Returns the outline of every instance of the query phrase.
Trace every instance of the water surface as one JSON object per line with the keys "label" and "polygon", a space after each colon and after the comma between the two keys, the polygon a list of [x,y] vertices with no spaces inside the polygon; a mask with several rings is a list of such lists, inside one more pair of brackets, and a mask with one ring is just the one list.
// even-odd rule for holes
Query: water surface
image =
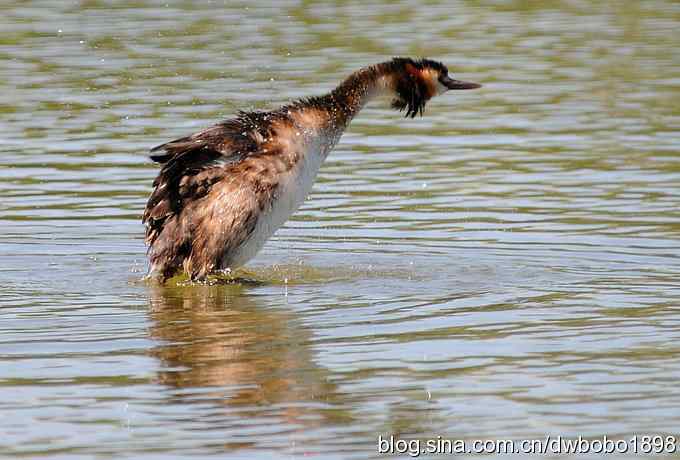
{"label": "water surface", "polygon": [[[363,458],[376,456],[377,435],[420,438],[521,439],[550,435],[630,437],[635,434],[680,435],[680,258],[680,47],[680,10],[674,1],[616,2],[366,2],[297,3],[234,2],[27,2],[7,0],[0,7],[0,267],[0,453],[6,458],[261,458]],[[250,265],[243,276],[253,282],[225,285],[152,287],[138,281],[146,271],[141,214],[157,169],[146,157],[147,148],[204,127],[241,109],[274,107],[293,98],[325,92],[351,71],[395,55],[429,56],[446,62],[458,78],[485,83],[482,90],[451,94],[430,103],[423,119],[406,120],[383,105],[371,105],[358,117],[322,169],[310,199]]]}

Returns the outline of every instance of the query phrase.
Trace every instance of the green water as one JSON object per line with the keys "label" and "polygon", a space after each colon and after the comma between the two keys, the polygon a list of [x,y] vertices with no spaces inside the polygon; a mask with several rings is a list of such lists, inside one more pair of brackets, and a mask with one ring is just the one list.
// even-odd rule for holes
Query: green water
{"label": "green water", "polygon": [[[534,439],[549,435],[630,437],[636,434],[680,435],[680,45],[680,6],[674,1],[331,2],[194,2],[4,1],[0,7],[0,455],[4,458],[326,458],[375,458],[378,436],[467,439]],[[247,268],[248,284],[152,288],[139,281],[146,271],[141,214],[157,169],[146,157],[147,148],[208,125],[241,109],[274,107],[293,98],[321,93],[361,66],[385,60],[394,55],[428,56],[446,62],[455,77],[485,84],[482,90],[449,94],[430,103],[423,119],[406,120],[379,103],[364,109],[324,165],[309,200]]]}

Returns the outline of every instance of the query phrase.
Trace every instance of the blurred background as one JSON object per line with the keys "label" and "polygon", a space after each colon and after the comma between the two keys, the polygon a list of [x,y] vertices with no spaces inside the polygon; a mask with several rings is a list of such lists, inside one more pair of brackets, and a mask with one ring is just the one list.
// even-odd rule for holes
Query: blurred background
{"label": "blurred background", "polygon": [[[629,437],[634,434],[678,434],[680,423],[680,206],[680,3],[673,1],[343,1],[331,2],[115,1],[3,1],[0,7],[0,421],[0,454],[4,457],[100,458],[265,457],[367,458],[377,455],[377,435],[411,438],[522,439],[548,435]],[[442,60],[457,78],[484,83],[482,90],[449,94],[430,103],[423,118],[409,120],[380,104],[368,106],[356,119],[322,169],[310,199],[248,267],[249,284],[152,288],[139,281],[146,271],[141,214],[157,170],[145,155],[149,147],[205,127],[242,109],[270,109],[292,99],[326,92],[353,70],[399,55]]]}

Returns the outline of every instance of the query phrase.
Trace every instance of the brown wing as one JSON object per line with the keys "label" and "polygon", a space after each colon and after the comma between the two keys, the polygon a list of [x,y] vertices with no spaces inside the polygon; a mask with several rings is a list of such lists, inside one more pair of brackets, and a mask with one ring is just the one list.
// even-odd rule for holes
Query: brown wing
{"label": "brown wing", "polygon": [[[151,159],[161,164],[161,169],[153,184],[153,191],[147,203],[142,219],[146,227],[145,241],[148,246],[152,269],[163,272],[163,276],[182,262],[191,250],[191,229],[185,227],[179,217],[188,204],[196,202],[207,195],[215,184],[225,178],[231,167],[258,150],[257,142],[251,137],[243,134],[237,119],[213,126],[195,134],[160,145],[152,149]],[[165,229],[165,234],[161,241],[158,240]]]}
{"label": "brown wing", "polygon": [[180,213],[187,199],[198,199],[206,195],[213,184],[223,178],[228,166],[241,160],[257,149],[255,142],[249,137],[233,133],[237,130],[234,122],[226,122],[211,127],[187,137],[180,138],[153,148],[151,159],[163,165],[153,184],[153,191],[147,203],[143,217],[143,223],[147,225],[145,242],[152,245],[169,217]]}

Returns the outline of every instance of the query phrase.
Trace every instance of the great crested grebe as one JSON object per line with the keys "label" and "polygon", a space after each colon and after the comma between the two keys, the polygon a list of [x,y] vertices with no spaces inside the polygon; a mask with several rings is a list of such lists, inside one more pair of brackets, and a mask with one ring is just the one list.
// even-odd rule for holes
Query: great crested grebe
{"label": "great crested grebe", "polygon": [[143,214],[150,262],[149,278],[163,282],[182,270],[194,280],[203,279],[213,271],[233,269],[243,265],[252,258],[297,209],[308,195],[321,165],[352,119],[371,98],[384,94],[393,97],[392,106],[410,117],[422,114],[426,103],[433,97],[449,90],[475,89],[482,85],[452,79],[443,63],[425,59],[416,60],[398,57],[389,61],[364,68],[352,74],[328,94],[297,101],[270,112],[239,112],[235,118],[224,121],[194,134],[152,148],[151,159],[162,166]]}

